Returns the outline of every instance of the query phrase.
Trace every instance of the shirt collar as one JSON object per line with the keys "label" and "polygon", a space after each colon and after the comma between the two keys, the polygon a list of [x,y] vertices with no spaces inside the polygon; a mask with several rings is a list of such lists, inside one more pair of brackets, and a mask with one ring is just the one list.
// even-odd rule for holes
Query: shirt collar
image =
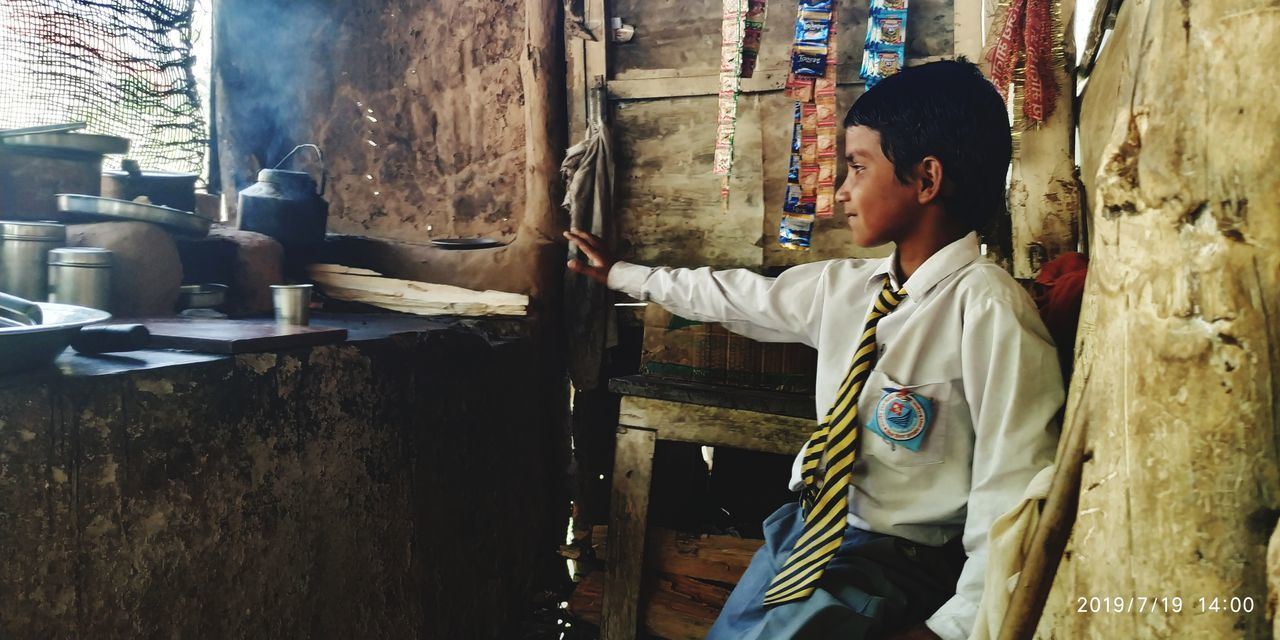
{"label": "shirt collar", "polygon": [[[947,245],[928,258],[910,277],[905,284],[908,294],[918,300],[927,293],[944,278],[980,257],[980,247],[977,232],[971,232],[965,236]],[[897,249],[893,253],[884,259],[873,273],[873,279],[883,275],[889,277],[892,286],[896,289],[905,286],[900,283],[893,267],[897,259]]]}

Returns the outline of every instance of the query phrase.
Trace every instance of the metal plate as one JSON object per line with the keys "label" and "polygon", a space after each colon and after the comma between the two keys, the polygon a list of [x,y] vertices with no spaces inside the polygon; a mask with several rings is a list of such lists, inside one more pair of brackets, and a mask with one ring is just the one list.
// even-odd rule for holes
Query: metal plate
{"label": "metal plate", "polygon": [[431,244],[438,248],[449,250],[470,250],[500,247],[506,245],[496,240],[483,238],[449,238],[445,239],[432,239]]}
{"label": "metal plate", "polygon": [[7,146],[22,147],[33,147],[71,151],[103,155],[108,154],[123,154],[129,152],[130,140],[122,137],[92,134],[60,132],[58,133],[42,133],[22,135],[3,138],[3,144]]}
{"label": "metal plate", "polygon": [[0,353],[5,356],[0,362],[0,374],[7,374],[42,365],[50,362],[66,349],[72,338],[81,327],[109,320],[111,316],[107,312],[79,306],[50,303],[37,303],[42,312],[43,321],[40,325],[0,328]]}
{"label": "metal plate", "polygon": [[129,220],[147,222],[159,225],[174,233],[199,237],[203,237],[207,235],[212,222],[193,213],[165,207],[115,199],[73,194],[58,194],[57,199],[58,210],[81,218],[113,220]]}
{"label": "metal plate", "polygon": [[9,336],[20,334],[27,334],[78,328],[92,324],[106,321],[111,318],[111,314],[105,311],[84,307],[64,304],[39,302],[34,304],[40,307],[43,317],[42,322],[37,325],[0,328],[0,335]]}
{"label": "metal plate", "polygon": [[61,133],[76,131],[83,129],[87,126],[85,122],[76,122],[74,123],[68,123],[27,127],[0,131],[0,138],[5,138],[24,135],[48,133]]}

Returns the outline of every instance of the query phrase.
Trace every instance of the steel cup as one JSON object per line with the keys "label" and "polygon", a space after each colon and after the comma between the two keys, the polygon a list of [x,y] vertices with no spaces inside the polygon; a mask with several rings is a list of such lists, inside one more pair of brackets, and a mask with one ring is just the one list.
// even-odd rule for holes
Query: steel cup
{"label": "steel cup", "polygon": [[300,285],[272,285],[272,298],[276,322],[282,324],[305,326],[309,324],[310,311],[309,306],[313,285],[307,284]]}

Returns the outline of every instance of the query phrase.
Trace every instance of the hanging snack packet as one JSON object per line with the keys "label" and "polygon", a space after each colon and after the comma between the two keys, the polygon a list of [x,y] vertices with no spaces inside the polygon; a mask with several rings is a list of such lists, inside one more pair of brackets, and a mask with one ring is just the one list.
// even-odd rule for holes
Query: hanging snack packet
{"label": "hanging snack packet", "polygon": [[784,248],[796,250],[808,250],[810,246],[810,240],[813,223],[813,217],[808,215],[783,215],[780,225],[780,243]]}
{"label": "hanging snack packet", "polygon": [[747,12],[745,18],[745,31],[742,49],[741,78],[751,78],[756,67],[767,13],[767,7],[766,0],[749,0]]}
{"label": "hanging snack packet", "polygon": [[872,0],[865,41],[863,62],[860,74],[869,89],[884,78],[899,71],[904,64],[907,32],[907,0]]}
{"label": "hanging snack packet", "polygon": [[876,13],[875,31],[872,42],[883,47],[895,47],[906,46],[905,29],[907,12],[886,10]]}
{"label": "hanging snack packet", "polygon": [[713,174],[723,176],[721,189],[722,205],[727,209],[728,197],[728,176],[732,170],[737,111],[737,101],[740,85],[746,4],[741,0],[724,0],[722,19],[722,40],[718,98],[717,134],[713,162]]}
{"label": "hanging snack packet", "polygon": [[827,48],[823,46],[803,46],[797,45],[794,49],[792,59],[792,74],[803,77],[819,77],[825,74],[827,58]]}

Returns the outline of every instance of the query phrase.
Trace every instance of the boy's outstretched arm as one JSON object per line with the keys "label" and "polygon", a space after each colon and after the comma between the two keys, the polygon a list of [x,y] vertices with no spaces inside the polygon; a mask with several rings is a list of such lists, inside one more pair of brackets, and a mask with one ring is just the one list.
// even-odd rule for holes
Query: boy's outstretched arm
{"label": "boy's outstretched arm", "polygon": [[799,342],[816,347],[822,308],[822,285],[828,262],[811,263],[791,268],[777,278],[765,277],[745,269],[713,270],[709,268],[692,269],[652,268],[618,261],[597,236],[574,229],[564,236],[578,245],[589,261],[569,260],[568,268],[641,300],[656,302],[676,315],[699,321],[721,323],[733,331],[764,342]]}

